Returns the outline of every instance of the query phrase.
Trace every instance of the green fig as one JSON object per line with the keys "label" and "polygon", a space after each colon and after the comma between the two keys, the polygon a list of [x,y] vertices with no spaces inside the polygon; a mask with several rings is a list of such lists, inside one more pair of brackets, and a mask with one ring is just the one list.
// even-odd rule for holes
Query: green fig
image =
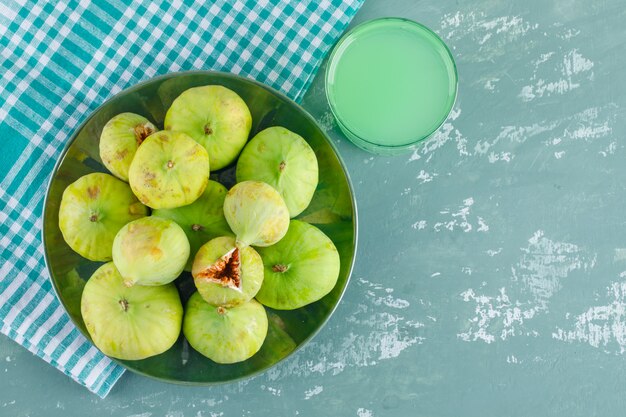
{"label": "green fig", "polygon": [[216,237],[222,236],[233,235],[225,219],[223,211],[223,204],[227,191],[225,187],[218,182],[210,180],[202,195],[195,201],[191,204],[173,209],[157,209],[153,210],[152,215],[173,220],[183,229],[189,241],[191,250],[189,259],[185,268],[186,270],[190,270],[196,253],[203,244]]}
{"label": "green fig", "polygon": [[201,296],[207,303],[217,306],[234,306],[248,301],[254,297],[261,286],[263,279],[263,263],[259,255],[253,248],[248,246],[241,249],[236,246],[235,239],[231,237],[218,237],[208,242],[200,248],[193,263],[192,274],[196,286]]}
{"label": "green fig", "polygon": [[127,112],[116,115],[106,123],[102,130],[99,143],[99,151],[102,161],[106,168],[116,176],[124,181],[128,182],[129,178],[128,174],[130,165],[138,148],[147,137],[158,130],[149,120],[142,116],[132,113]]}
{"label": "green fig", "polygon": [[92,261],[111,261],[113,240],[118,231],[128,222],[148,215],[148,209],[138,201],[128,185],[122,181],[108,174],[102,173],[92,173],[81,177],[66,188],[63,193],[59,209],[59,227],[66,242],[75,252]]}
{"label": "green fig", "polygon": [[177,341],[181,330],[183,311],[177,288],[172,284],[155,287],[144,287],[140,286],[126,287],[121,276],[113,263],[109,262],[97,269],[85,285],[81,300],[81,313],[87,329],[95,345],[106,355],[123,360],[139,360],[165,352]]}
{"label": "green fig", "polygon": [[283,198],[288,208],[292,218],[298,215],[309,205],[318,184],[318,163],[315,153],[309,145],[301,136],[282,127],[270,127],[258,133],[244,148],[237,162],[236,175],[238,182],[253,180],[265,182],[275,188]]}
{"label": "green fig", "polygon": [[251,114],[244,100],[232,90],[219,85],[208,85],[188,89],[175,99],[166,114],[164,123],[165,129],[184,132],[200,144],[205,147],[208,152],[212,170],[217,170],[225,167],[234,162],[247,141],[252,122]]}
{"label": "green fig", "polygon": [[253,299],[236,307],[228,308],[220,306],[216,307],[205,302],[197,292],[191,296],[186,305],[183,323],[183,332],[190,345],[201,354],[217,363],[224,364],[230,364],[243,361],[251,357],[260,350],[267,335],[268,329],[268,319],[264,307]]}
{"label": "green fig", "polygon": [[190,204],[201,196],[209,180],[209,158],[205,149],[184,133],[179,132],[161,131],[147,137],[137,151],[129,169],[129,180],[131,188],[141,202],[154,209],[167,208],[174,208]]}
{"label": "green fig", "polygon": [[319,300],[333,289],[338,279],[340,268],[340,260],[338,252],[334,244],[324,233],[314,226],[298,220],[291,220],[287,234],[283,239],[273,246],[258,249],[264,264],[264,280],[261,288],[256,296],[257,300],[264,305],[277,310],[291,310],[299,308]]}
{"label": "green fig", "polygon": [[112,254],[114,263],[124,280],[125,285],[130,286],[135,284],[149,286],[163,285],[173,281],[181,274],[187,262],[190,252],[190,246],[184,231],[172,220],[152,216],[140,219],[127,224],[119,231],[114,240]]}
{"label": "green fig", "polygon": [[238,245],[269,246],[279,241],[285,234],[289,226],[289,211],[284,201],[278,192],[268,184],[257,181],[244,181],[233,186],[227,194],[224,203],[224,215],[231,229],[237,237]]}

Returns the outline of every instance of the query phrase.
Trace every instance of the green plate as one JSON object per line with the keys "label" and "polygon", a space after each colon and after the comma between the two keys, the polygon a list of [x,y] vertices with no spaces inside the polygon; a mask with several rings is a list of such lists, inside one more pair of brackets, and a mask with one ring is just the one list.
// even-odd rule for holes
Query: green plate
{"label": "green plate", "polygon": [[[306,111],[282,94],[260,83],[231,74],[204,71],[168,74],[139,84],[121,92],[103,104],[90,115],[73,134],[55,167],[50,180],[44,205],[43,238],[46,264],[56,293],[72,320],[85,336],[89,338],[80,314],[80,299],[84,283],[101,264],[85,259],[74,253],[64,241],[58,226],[58,212],[63,189],[81,176],[91,172],[106,172],[98,153],[98,142],[102,127],[114,115],[124,112],[132,112],[143,115],[162,129],[164,116],[172,101],[183,91],[192,87],[217,83],[233,90],[245,100],[253,116],[251,138],[259,131],[271,126],[284,126],[305,138],[316,153],[319,163],[320,181],[312,201],[308,208],[297,218],[316,225],[334,241],[341,256],[341,269],[338,281],[332,292],[318,302],[294,311],[275,311],[267,308],[270,325],[267,338],[260,351],[247,361],[230,365],[217,364],[195,352],[181,335],[173,347],[161,355],[138,361],[116,361],[131,371],[168,382],[201,385],[220,383],[253,376],[284,360],[308,342],[324,325],[338,304],[347,286],[355,258],[357,241],[357,212],[352,187],[344,165],[324,131]],[[195,289],[190,273],[185,272],[175,281],[184,303]],[[212,178],[224,184],[228,188],[234,184],[234,165],[212,174]]]}

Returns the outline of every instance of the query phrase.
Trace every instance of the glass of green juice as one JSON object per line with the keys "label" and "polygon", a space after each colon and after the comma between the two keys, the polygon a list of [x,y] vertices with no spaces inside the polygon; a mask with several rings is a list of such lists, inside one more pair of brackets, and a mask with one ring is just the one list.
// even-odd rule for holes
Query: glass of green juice
{"label": "glass of green juice", "polygon": [[419,23],[401,18],[379,18],[356,26],[340,39],[331,54],[326,71],[326,93],[331,110],[344,134],[356,145],[368,151],[384,155],[395,155],[414,148],[421,142],[433,134],[446,120],[456,100],[458,79],[455,62],[450,51],[442,40],[432,31]]}

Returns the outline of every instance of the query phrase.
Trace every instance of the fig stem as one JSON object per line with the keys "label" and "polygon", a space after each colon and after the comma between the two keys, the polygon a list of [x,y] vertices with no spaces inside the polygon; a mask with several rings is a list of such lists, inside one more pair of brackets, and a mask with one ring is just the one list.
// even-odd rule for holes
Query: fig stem
{"label": "fig stem", "polygon": [[121,299],[120,301],[119,299],[119,304],[120,304],[124,312],[128,311],[129,304],[127,300],[125,299]]}
{"label": "fig stem", "polygon": [[237,239],[236,242],[235,246],[241,250],[244,249],[249,246],[249,244]]}
{"label": "fig stem", "polygon": [[277,264],[273,266],[272,269],[274,272],[283,273],[287,271],[289,267],[283,264]]}

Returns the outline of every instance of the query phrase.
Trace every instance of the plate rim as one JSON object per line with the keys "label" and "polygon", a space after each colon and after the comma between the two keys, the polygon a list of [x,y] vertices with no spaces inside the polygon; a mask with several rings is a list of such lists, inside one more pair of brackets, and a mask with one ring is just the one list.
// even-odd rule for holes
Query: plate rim
{"label": "plate rim", "polygon": [[[351,280],[355,265],[358,251],[358,211],[355,191],[353,183],[346,165],[337,148],[328,134],[311,114],[298,103],[273,87],[251,78],[229,72],[209,70],[190,70],[186,71],[171,72],[146,79],[121,90],[105,100],[92,111],[78,126],[74,128],[67,142],[59,154],[46,184],[46,190],[41,210],[42,219],[41,238],[43,250],[45,269],[47,273],[57,300],[69,317],[70,321],[76,328],[92,345],[96,349],[109,359],[126,370],[145,377],[167,383],[186,386],[211,386],[222,385],[253,378],[277,366],[292,357],[315,338],[328,323],[343,299]],[[353,211],[352,215],[353,239],[353,250],[345,284],[340,293],[337,301],[332,307],[326,317],[321,321],[316,329],[310,334],[294,349],[278,361],[256,370],[248,374],[219,381],[206,382],[174,380],[152,375],[127,366],[123,361],[106,355],[94,344],[89,335],[75,323],[60,295],[60,290],[56,282],[52,277],[45,240],[46,232],[46,225],[45,221],[52,182],[60,166],[78,135],[89,121],[105,106],[111,101],[123,94],[127,94],[156,81],[188,75],[215,75],[251,83],[268,91],[283,100],[295,106],[303,115],[307,119],[317,127],[337,158],[347,180]]]}

